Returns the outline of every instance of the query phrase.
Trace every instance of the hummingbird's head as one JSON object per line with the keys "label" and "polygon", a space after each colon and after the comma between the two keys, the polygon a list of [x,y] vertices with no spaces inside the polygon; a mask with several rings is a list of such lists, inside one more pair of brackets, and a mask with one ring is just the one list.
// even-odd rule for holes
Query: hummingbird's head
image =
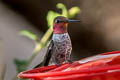
{"label": "hummingbird's head", "polygon": [[53,30],[54,34],[60,34],[67,33],[67,29],[69,21],[70,22],[79,22],[81,20],[74,20],[66,19],[68,18],[61,16],[59,16],[55,18],[53,24]]}

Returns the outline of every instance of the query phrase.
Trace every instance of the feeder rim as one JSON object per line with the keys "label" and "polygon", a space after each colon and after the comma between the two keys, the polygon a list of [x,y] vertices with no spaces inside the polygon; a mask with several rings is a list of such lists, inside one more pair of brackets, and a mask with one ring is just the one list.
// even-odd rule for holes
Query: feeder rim
{"label": "feeder rim", "polygon": [[[101,72],[105,72],[109,70],[109,71],[112,70],[111,72],[113,71],[113,72],[118,70],[119,71],[120,70],[120,65],[108,66],[103,68],[98,68],[93,70],[84,70],[84,71],[81,71],[81,70],[72,70],[72,71],[56,71],[56,72],[33,73],[31,74],[31,73],[26,73],[26,71],[22,72],[20,74],[18,74],[18,76],[19,78],[45,78],[45,77],[55,77],[55,76],[73,75],[73,74],[88,74],[88,73],[96,73],[96,72],[100,72],[101,73]],[[114,71],[113,70],[114,70]]]}

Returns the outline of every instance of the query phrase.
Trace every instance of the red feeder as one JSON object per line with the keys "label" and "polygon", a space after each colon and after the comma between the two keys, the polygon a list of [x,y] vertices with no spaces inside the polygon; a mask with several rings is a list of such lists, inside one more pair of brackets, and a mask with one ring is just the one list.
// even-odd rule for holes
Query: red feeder
{"label": "red feeder", "polygon": [[25,79],[40,80],[120,80],[120,51],[116,51],[114,52],[110,52],[101,54],[91,57],[87,58],[77,61],[76,61],[71,64],[72,63],[67,63],[63,64],[59,67],[56,65],[47,66],[25,71],[18,74],[18,77],[21,78]]}

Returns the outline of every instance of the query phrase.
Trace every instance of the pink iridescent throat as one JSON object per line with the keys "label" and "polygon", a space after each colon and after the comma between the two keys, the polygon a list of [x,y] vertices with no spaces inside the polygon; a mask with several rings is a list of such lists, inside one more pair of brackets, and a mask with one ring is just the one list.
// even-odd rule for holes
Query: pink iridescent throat
{"label": "pink iridescent throat", "polygon": [[61,24],[56,24],[52,25],[54,26],[53,30],[54,34],[62,34],[67,33],[67,24],[65,23],[59,23]]}

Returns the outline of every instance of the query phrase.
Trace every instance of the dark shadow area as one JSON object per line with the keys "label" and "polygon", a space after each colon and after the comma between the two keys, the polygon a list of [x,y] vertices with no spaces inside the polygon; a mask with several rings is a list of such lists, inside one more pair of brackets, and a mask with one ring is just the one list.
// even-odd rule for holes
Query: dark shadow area
{"label": "dark shadow area", "polygon": [[[29,22],[35,25],[36,25],[36,29],[38,29],[43,32],[45,32],[47,28],[46,19],[47,12],[50,10],[54,10],[58,12],[60,12],[60,11],[56,9],[56,4],[60,2],[64,3],[67,7],[68,9],[73,6],[79,6],[81,10],[81,14],[80,12],[75,18],[77,19],[81,19],[82,21],[82,23],[78,23],[74,24],[74,23],[69,25],[69,32],[72,40],[73,46],[73,53],[76,53],[72,55],[75,56],[77,56],[84,57],[100,53],[115,50],[119,50],[119,46],[115,48],[111,47],[115,42],[115,39],[109,39],[108,36],[112,33],[108,32],[111,31],[111,28],[109,28],[115,25],[109,25],[109,21],[110,22],[108,19],[117,15],[116,14],[115,12],[120,13],[117,9],[118,6],[120,9],[119,3],[120,1],[116,0],[109,0],[109,2],[106,0],[90,0],[92,1],[86,0],[76,0],[78,1],[70,0],[64,0],[66,1],[61,0],[57,1],[53,0],[46,0],[48,1],[42,0],[3,0],[4,3],[16,11],[26,17],[27,20],[29,20]],[[116,39],[118,39],[120,40],[120,37]],[[114,33],[111,35],[114,36]],[[108,28],[106,27],[109,26]],[[120,45],[120,41],[119,42]],[[111,42],[111,46],[110,44]],[[77,59],[79,59],[78,57]]]}

